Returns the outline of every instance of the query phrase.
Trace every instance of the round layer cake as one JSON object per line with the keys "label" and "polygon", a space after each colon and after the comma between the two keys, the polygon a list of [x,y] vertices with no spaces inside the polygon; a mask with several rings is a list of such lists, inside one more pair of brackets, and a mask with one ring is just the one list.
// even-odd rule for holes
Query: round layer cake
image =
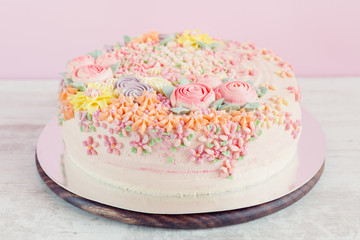
{"label": "round layer cake", "polygon": [[151,32],[132,38],[126,35],[123,42],[94,51],[69,61],[60,86],[59,122],[61,126],[68,160],[75,168],[100,184],[136,193],[155,196],[177,197],[209,195],[218,196],[222,194],[251,187],[267,181],[287,167],[297,156],[297,145],[301,129],[301,112],[299,103],[301,96],[291,65],[287,63],[267,49],[258,48],[251,44],[214,38],[196,31],[186,31],[167,35]]}

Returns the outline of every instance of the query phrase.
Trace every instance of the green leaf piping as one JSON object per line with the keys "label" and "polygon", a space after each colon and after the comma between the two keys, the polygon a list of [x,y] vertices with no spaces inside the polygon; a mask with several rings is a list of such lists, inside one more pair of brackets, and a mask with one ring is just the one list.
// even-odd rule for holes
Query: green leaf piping
{"label": "green leaf piping", "polygon": [[113,74],[115,74],[119,71],[120,61],[110,66],[111,70],[112,70]]}
{"label": "green leaf piping", "polygon": [[213,102],[210,106],[210,107],[216,109],[214,110],[219,110],[219,109],[223,103],[224,102],[224,98],[220,98],[222,99],[219,99]]}
{"label": "green leaf piping", "polygon": [[188,79],[184,78],[179,80],[178,81],[180,85],[183,85],[191,83]]}
{"label": "green leaf piping", "polygon": [[100,56],[104,54],[104,52],[100,50],[95,50],[92,52],[87,53],[87,55],[89,55],[96,59]]}
{"label": "green leaf piping", "polygon": [[174,113],[179,114],[186,114],[190,112],[191,110],[187,108],[180,106],[180,107],[173,108],[169,109]]}
{"label": "green leaf piping", "polygon": [[127,35],[125,35],[123,36],[124,44],[130,43],[129,42],[131,41],[131,37]]}
{"label": "green leaf piping", "polygon": [[75,88],[82,92],[86,91],[86,87],[84,83],[80,82],[72,82],[70,85]]}
{"label": "green leaf piping", "polygon": [[168,99],[169,98],[170,98],[172,94],[175,89],[175,87],[173,86],[167,85],[163,87],[162,90]]}

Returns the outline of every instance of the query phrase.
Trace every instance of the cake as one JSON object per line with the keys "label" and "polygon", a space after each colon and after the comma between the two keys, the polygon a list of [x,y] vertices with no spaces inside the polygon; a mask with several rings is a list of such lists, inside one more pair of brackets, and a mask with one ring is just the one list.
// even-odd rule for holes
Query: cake
{"label": "cake", "polygon": [[153,31],[136,37],[124,36],[124,41],[86,54],[69,61],[60,84],[59,97],[59,117],[65,150],[65,156],[75,169],[101,185],[146,196],[173,198],[200,198],[204,196],[216,198],[224,194],[251,188],[268,181],[278,174],[297,158],[297,146],[301,130],[300,90],[291,65],[267,49],[257,47],[253,44],[214,38],[196,31],[187,30],[179,33],[164,34]]}

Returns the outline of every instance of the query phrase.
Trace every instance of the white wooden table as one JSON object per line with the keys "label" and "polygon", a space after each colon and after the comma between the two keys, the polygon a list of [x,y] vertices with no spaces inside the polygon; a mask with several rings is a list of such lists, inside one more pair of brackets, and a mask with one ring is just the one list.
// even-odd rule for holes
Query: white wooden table
{"label": "white wooden table", "polygon": [[360,77],[356,78],[303,78],[298,80],[302,87],[304,98],[303,105],[312,112],[324,128],[327,138],[327,150],[325,170],[320,180],[313,190],[297,203],[283,210],[263,218],[243,224],[220,228],[203,230],[168,230],[128,225],[91,215],[72,206],[52,193],[40,179],[35,166],[34,153],[37,139],[44,125],[56,114],[57,95],[56,94],[58,81],[0,81],[0,239],[118,239],[170,239],[174,240],[199,239],[273,239],[360,239],[360,87]]}

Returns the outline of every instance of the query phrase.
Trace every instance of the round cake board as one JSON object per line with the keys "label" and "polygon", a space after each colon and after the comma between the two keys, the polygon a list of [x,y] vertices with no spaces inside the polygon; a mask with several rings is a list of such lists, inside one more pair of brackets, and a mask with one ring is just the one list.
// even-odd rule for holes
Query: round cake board
{"label": "round cake board", "polygon": [[132,211],[110,206],[86,199],[66,190],[48,177],[40,165],[36,156],[36,165],[40,176],[44,183],[58,196],[78,208],[95,215],[118,221],[124,223],[144,226],[181,229],[198,229],[219,227],[243,223],[263,217],[287,207],[300,199],[310,191],[320,178],[323,171],[325,161],[317,173],[305,184],[296,190],[282,197],[267,203],[245,208],[233,210],[217,212],[190,214],[151,214]]}
{"label": "round cake board", "polygon": [[[105,191],[101,186],[95,191],[93,189],[84,191],[82,185],[89,185],[90,181],[88,177],[84,178],[76,178],[75,185],[70,185],[66,173],[65,162],[61,160],[64,152],[60,128],[56,123],[55,118],[48,123],[39,137],[36,154],[36,165],[41,178],[50,189],[61,198],[79,208],[93,214],[126,223],[146,226],[172,228],[187,229],[218,227],[241,223],[256,219],[270,214],[286,207],[303,197],[315,184],[319,179],[324,168],[325,150],[325,137],[316,119],[304,108],[302,120],[303,129],[299,144],[299,165],[291,168],[297,177],[290,183],[292,187],[279,188],[275,179],[271,184],[280,190],[272,194],[268,191],[260,191],[256,188],[244,195],[233,195],[238,199],[235,207],[225,208],[216,206],[216,202],[208,203],[207,199],[202,200],[202,204],[194,205],[186,205],[183,200],[173,203],[182,204],[189,210],[185,212],[172,212],[174,208],[164,209],[160,202],[168,203],[168,199],[150,197],[146,198],[122,193],[118,195],[118,190]],[[141,201],[147,204],[145,209],[149,210],[148,203],[155,203],[150,211],[142,211]],[[140,210],[131,208],[135,205],[126,205],[135,199],[140,201],[137,205]],[[101,192],[96,195],[91,195],[91,192]],[[259,189],[266,190],[268,184]],[[265,192],[262,196],[259,192]],[[117,200],[112,203],[112,199]]]}

